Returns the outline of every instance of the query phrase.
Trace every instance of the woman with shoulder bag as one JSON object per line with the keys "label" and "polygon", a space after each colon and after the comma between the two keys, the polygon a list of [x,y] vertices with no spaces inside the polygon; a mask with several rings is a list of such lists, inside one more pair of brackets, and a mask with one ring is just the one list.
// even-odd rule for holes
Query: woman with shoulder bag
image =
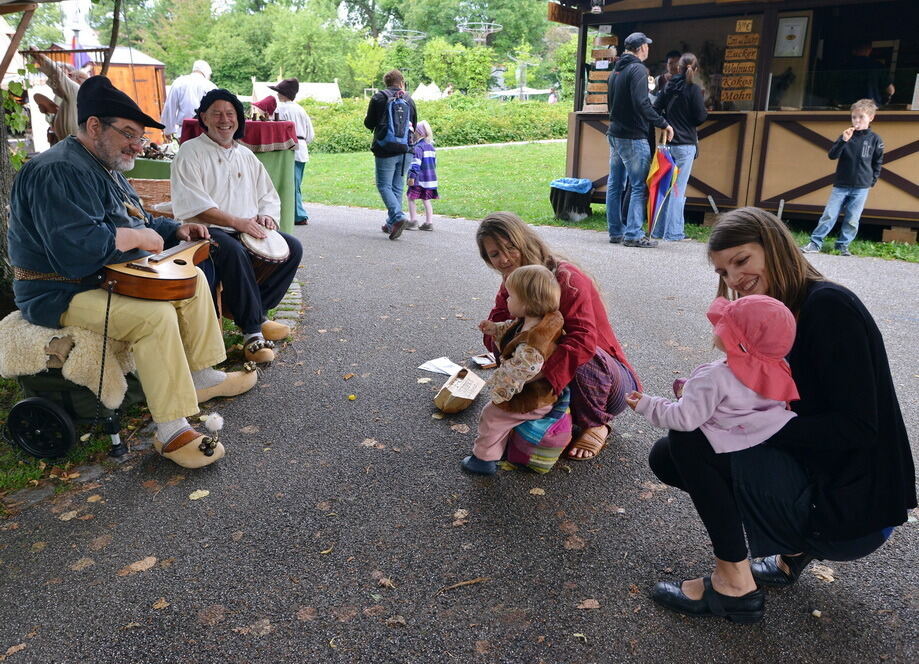
{"label": "woman with shoulder bag", "polygon": [[678,73],[671,78],[664,89],[658,96],[653,106],[662,115],[674,129],[674,136],[669,145],[671,154],[679,171],[673,192],[666,200],[660,215],[662,222],[657,224],[652,232],[652,237],[669,241],[678,241],[684,239],[684,209],[686,198],[686,189],[694,161],[698,152],[698,138],[696,128],[707,119],[707,111],[704,104],[702,89],[693,82],[698,69],[698,59],[691,53],[684,53],[679,60]]}

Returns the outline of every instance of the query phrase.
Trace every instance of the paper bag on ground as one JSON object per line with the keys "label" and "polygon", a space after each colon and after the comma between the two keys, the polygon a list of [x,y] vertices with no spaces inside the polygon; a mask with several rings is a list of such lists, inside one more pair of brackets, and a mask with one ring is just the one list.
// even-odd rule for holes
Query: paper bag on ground
{"label": "paper bag on ground", "polygon": [[463,368],[449,378],[434,398],[435,405],[442,411],[449,414],[456,413],[468,408],[485,385],[485,381],[470,370]]}

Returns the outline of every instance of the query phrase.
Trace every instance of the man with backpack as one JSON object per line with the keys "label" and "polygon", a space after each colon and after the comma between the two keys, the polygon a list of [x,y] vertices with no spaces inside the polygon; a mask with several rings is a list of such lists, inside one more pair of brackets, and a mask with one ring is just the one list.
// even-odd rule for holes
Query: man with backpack
{"label": "man with backpack", "polygon": [[395,69],[384,75],[385,89],[374,94],[370,100],[364,123],[366,128],[374,132],[371,150],[375,157],[375,171],[376,185],[388,212],[387,221],[381,229],[395,241],[401,234],[408,221],[402,210],[402,204],[405,176],[412,160],[411,133],[417,122],[417,115],[414,103],[406,92],[403,74]]}

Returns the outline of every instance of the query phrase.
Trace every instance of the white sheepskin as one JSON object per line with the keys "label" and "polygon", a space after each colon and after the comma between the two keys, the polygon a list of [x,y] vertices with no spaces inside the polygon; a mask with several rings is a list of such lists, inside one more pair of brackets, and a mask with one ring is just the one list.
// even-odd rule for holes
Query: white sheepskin
{"label": "white sheepskin", "polygon": [[[85,329],[72,326],[57,329],[38,326],[27,322],[18,311],[13,311],[0,322],[0,375],[6,378],[36,374],[45,370],[48,358],[44,348],[55,338],[71,337],[75,345],[61,368],[64,378],[89,389],[95,394],[99,387],[99,376],[102,357],[102,335]],[[127,390],[126,374],[135,368],[133,358],[128,343],[110,338],[106,347],[105,374],[103,381],[101,401],[106,408],[114,409],[120,406]]]}

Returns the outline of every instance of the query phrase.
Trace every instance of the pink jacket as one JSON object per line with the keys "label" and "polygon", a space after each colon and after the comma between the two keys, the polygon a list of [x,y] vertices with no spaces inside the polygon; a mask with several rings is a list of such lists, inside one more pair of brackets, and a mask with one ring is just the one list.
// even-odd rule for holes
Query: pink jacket
{"label": "pink jacket", "polygon": [[677,403],[662,397],[643,396],[635,409],[654,426],[682,431],[701,429],[716,453],[734,452],[760,444],[777,432],[797,414],[786,408],[786,403],[762,397],[739,381],[723,359],[696,367],[683,387],[683,395]]}

